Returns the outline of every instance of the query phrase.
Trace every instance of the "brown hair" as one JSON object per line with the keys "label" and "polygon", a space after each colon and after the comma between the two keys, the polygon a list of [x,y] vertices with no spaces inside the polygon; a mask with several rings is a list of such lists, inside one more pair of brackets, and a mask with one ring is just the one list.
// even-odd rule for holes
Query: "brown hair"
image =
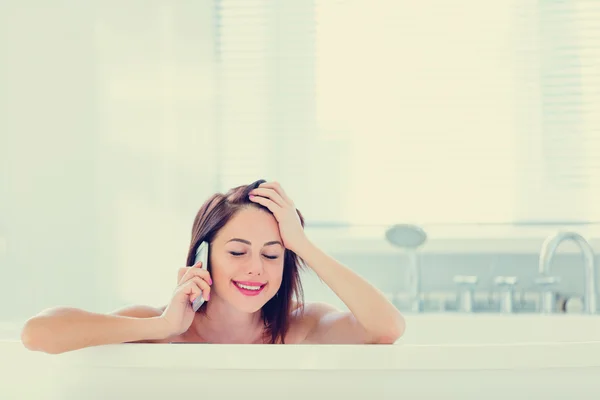
{"label": "brown hair", "polygon": [[[201,206],[194,220],[191,237],[191,241],[185,265],[190,266],[194,264],[196,250],[203,241],[211,243],[217,234],[236,213],[245,207],[257,207],[271,213],[270,209],[249,200],[249,192],[267,181],[260,179],[249,185],[245,185],[232,188],[225,194],[217,193],[213,195]],[[294,299],[301,308],[303,304],[303,293],[299,273],[304,264],[302,259],[286,247],[285,251],[282,282],[277,294],[264,305],[261,311],[265,329],[265,338],[271,343],[284,343],[284,339],[289,327],[289,321],[294,305]],[[300,211],[296,209],[303,227],[304,227],[304,219]],[[204,312],[207,302],[197,311]],[[211,272],[211,266],[209,262],[208,271]]]}

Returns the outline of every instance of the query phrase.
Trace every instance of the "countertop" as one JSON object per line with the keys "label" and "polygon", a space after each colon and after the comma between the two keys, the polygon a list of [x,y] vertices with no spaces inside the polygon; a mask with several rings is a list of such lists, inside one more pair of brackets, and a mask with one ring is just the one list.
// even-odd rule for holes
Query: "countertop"
{"label": "countertop", "polygon": [[[534,254],[539,253],[546,238],[560,231],[574,231],[579,233],[587,239],[596,253],[600,252],[600,225],[534,225],[530,226],[508,225],[452,225],[424,226],[423,228],[427,234],[427,241],[419,248],[419,252],[426,253],[495,253],[500,252]],[[385,236],[386,226],[343,227],[307,226],[306,231],[308,236],[325,250],[333,253],[384,254],[394,254],[402,251],[386,241]],[[576,245],[571,242],[564,242],[559,248],[560,253],[575,253],[579,251]]]}

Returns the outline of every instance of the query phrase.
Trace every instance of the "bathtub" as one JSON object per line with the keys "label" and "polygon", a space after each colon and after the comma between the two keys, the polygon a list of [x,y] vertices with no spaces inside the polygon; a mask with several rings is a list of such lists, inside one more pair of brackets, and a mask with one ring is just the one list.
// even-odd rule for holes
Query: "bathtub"
{"label": "bathtub", "polygon": [[289,346],[176,344],[132,344],[95,347],[58,355],[49,355],[25,350],[16,337],[0,340],[0,399],[43,399],[47,400],[96,399],[165,399],[169,396],[178,399],[315,399],[319,398],[366,399],[562,399],[572,396],[578,399],[599,399],[600,390],[600,316],[478,315],[407,315],[407,333],[394,345],[309,345]]}

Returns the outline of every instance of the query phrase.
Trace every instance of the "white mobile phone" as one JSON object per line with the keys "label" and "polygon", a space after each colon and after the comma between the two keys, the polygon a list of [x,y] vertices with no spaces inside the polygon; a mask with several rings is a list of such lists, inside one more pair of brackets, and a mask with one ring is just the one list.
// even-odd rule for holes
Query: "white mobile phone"
{"label": "white mobile phone", "polygon": [[[195,258],[194,265],[201,261],[202,264],[201,269],[208,270],[208,262],[209,246],[207,242],[203,241],[198,248],[196,252],[196,256]],[[202,305],[206,301],[201,294],[192,302],[192,308],[195,313]]]}

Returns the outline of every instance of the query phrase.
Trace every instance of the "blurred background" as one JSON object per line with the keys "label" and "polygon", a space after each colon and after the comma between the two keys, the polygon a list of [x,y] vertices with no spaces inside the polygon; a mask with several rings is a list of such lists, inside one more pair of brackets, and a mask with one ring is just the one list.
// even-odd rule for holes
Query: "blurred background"
{"label": "blurred background", "polygon": [[[0,4],[0,282],[0,321],[21,321],[49,306],[68,305],[103,312],[131,303],[166,304],[176,282],[176,269],[184,265],[194,215],[208,196],[261,178],[280,181],[307,219],[307,232],[316,244],[377,286],[407,312],[538,312],[549,283],[539,284],[543,242],[561,229],[581,233],[597,255],[600,243],[600,3],[595,0],[414,1],[400,0],[340,0],[282,1],[256,0],[144,1],[2,0]],[[571,243],[561,246],[550,275],[558,278],[549,292],[558,303],[581,298],[595,276],[585,273],[579,247]],[[304,276],[306,299],[345,306],[310,270]],[[395,224],[415,224],[402,229],[424,233],[424,242],[415,249],[387,239],[386,233]]]}

